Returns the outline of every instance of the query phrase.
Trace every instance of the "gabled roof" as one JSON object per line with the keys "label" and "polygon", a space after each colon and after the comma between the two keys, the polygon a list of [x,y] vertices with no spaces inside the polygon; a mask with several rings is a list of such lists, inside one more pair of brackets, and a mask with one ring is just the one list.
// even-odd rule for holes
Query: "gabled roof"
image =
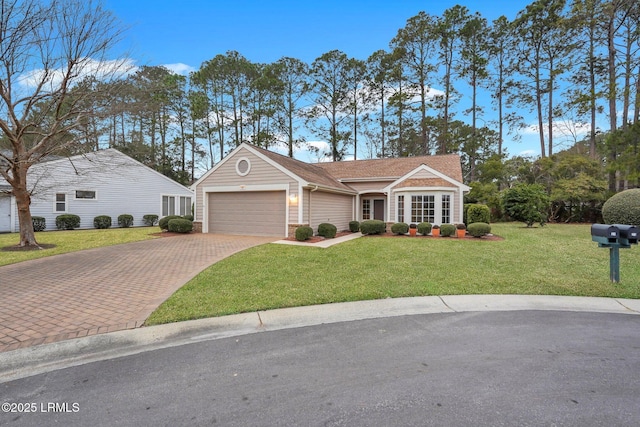
{"label": "gabled roof", "polygon": [[323,169],[342,182],[367,180],[394,180],[402,176],[415,169],[421,165],[425,165],[446,175],[461,183],[463,182],[461,167],[460,156],[456,154],[450,154],[448,155],[422,156],[416,157],[394,158],[348,161],[318,163],[317,166]]}
{"label": "gabled roof", "polygon": [[325,170],[316,164],[310,164],[276,153],[267,150],[256,146],[247,144],[250,147],[309,183],[331,188],[353,192],[352,188],[342,183]]}
{"label": "gabled roof", "polygon": [[312,164],[304,162],[246,143],[242,143],[213,168],[206,173],[191,186],[194,188],[203,181],[222,164],[242,147],[247,149],[262,157],[286,173],[301,180],[310,185],[316,185],[331,189],[353,193],[358,193],[355,189],[348,185],[349,182],[366,181],[386,181],[393,182],[424,165],[430,169],[462,184],[462,176],[460,156],[456,154],[444,155],[347,161],[318,163]]}

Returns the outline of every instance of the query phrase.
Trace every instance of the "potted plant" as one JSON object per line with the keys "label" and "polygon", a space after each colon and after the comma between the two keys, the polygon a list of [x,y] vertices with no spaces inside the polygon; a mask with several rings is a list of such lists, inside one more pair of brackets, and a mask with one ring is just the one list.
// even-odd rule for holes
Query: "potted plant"
{"label": "potted plant", "polygon": [[411,237],[415,237],[417,232],[417,224],[413,223],[409,225],[409,233]]}
{"label": "potted plant", "polygon": [[431,231],[432,236],[435,237],[439,237],[440,233],[440,226],[438,225],[433,225]]}
{"label": "potted plant", "polygon": [[458,238],[464,238],[466,235],[466,227],[464,223],[461,223],[456,225],[457,235]]}

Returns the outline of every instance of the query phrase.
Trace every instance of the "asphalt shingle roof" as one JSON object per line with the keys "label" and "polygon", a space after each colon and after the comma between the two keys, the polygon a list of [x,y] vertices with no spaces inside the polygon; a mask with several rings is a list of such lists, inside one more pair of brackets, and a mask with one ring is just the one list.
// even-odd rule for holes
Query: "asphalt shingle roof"
{"label": "asphalt shingle roof", "polygon": [[367,179],[387,179],[394,180],[401,177],[420,166],[425,165],[460,182],[463,182],[460,159],[458,154],[396,158],[330,162],[310,164],[276,153],[252,145],[251,147],[263,154],[272,160],[310,183],[337,189],[354,191],[345,182]]}

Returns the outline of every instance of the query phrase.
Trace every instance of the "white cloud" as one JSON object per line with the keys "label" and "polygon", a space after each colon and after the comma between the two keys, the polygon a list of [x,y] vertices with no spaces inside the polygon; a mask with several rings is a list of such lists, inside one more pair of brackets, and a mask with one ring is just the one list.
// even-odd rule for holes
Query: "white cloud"
{"label": "white cloud", "polygon": [[187,76],[191,72],[197,70],[193,67],[183,63],[175,63],[173,64],[164,64],[163,66],[175,74]]}
{"label": "white cloud", "polygon": [[[98,61],[91,58],[83,58],[78,64],[73,71],[74,76],[71,81],[71,85],[82,80],[88,76],[94,76],[99,80],[103,80],[115,77],[120,77],[134,72],[136,68],[131,59],[122,59],[102,61]],[[55,90],[61,83],[68,69],[62,67],[57,69],[36,69],[26,73],[19,77],[18,81],[20,85],[31,88],[36,87],[43,81],[51,90]]]}
{"label": "white cloud", "polygon": [[[562,121],[553,121],[553,131],[555,136],[562,137],[574,137],[578,135],[585,135],[589,133],[591,128],[590,124],[585,122],[576,122],[572,120],[566,120]],[[530,124],[523,130],[523,134],[533,134],[537,135],[539,128],[537,124]],[[545,134],[548,134],[548,126],[546,122],[543,126]]]}

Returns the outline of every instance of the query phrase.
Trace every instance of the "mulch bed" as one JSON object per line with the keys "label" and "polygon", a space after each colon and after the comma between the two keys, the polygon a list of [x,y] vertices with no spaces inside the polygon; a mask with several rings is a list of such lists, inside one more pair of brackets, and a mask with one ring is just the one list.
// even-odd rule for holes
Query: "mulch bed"
{"label": "mulch bed", "polygon": [[[467,234],[464,239],[465,240],[499,241],[505,240],[502,237],[494,235],[488,235],[481,238],[476,238],[472,236]],[[412,238],[408,235],[399,235],[388,232],[387,233],[376,235],[369,235],[363,236],[370,238]],[[326,240],[326,238],[319,236],[314,236],[304,241],[299,243],[307,243],[311,244],[320,242]],[[459,239],[456,237],[434,237],[430,235],[426,236],[419,235],[413,238],[440,239],[450,239],[454,240]],[[336,237],[339,237],[347,235],[352,234],[352,233],[348,231],[336,233]],[[289,237],[283,240],[293,241],[297,241],[294,236],[293,237]]]}
{"label": "mulch bed", "polygon": [[[493,235],[487,235],[480,238],[477,238],[467,234],[463,240],[471,240],[494,241],[501,241],[505,239],[499,236]],[[407,235],[399,235],[389,232],[377,235],[367,235],[363,237],[372,237],[370,238],[378,237],[401,238],[412,238],[411,236]],[[435,237],[431,235],[424,236],[418,235],[413,238],[424,239],[422,238],[431,239],[444,239],[459,240],[458,238],[453,236],[451,237]]]}

